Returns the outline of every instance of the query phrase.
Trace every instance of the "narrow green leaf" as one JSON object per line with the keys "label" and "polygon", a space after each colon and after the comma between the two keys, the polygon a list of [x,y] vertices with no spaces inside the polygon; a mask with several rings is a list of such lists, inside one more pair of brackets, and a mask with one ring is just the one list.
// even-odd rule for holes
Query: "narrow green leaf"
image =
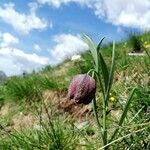
{"label": "narrow green leaf", "polygon": [[100,52],[99,54],[100,62],[100,66],[102,71],[102,75],[104,80],[105,88],[105,92],[106,92],[108,84],[109,79],[109,75],[108,68],[104,59],[103,58],[102,54]]}
{"label": "narrow green leaf", "polygon": [[106,37],[102,38],[97,47],[97,52],[100,52],[101,45],[103,41],[105,38]]}
{"label": "narrow green leaf", "polygon": [[100,51],[101,47],[101,45],[103,41],[105,38],[106,37],[102,38],[97,47],[98,60],[99,66],[100,67],[102,68],[103,77],[104,79],[105,87],[105,89],[107,85],[108,77],[107,79],[109,72],[108,74],[108,69],[106,64]]}
{"label": "narrow green leaf", "polygon": [[113,81],[113,77],[115,68],[115,43],[113,43],[112,57],[112,63],[110,71],[108,84],[107,87],[107,94],[109,94],[109,92],[112,86]]}
{"label": "narrow green leaf", "polygon": [[97,150],[105,150],[103,149],[117,142],[122,140],[123,139],[128,137],[136,133],[138,133],[150,127],[149,126],[148,124],[147,126],[137,130],[132,131],[132,132],[121,137],[113,141],[112,141],[106,145],[105,145],[99,149]]}
{"label": "narrow green leaf", "polygon": [[[135,87],[132,91],[130,96],[126,103],[124,110],[120,118],[118,125],[119,127],[122,126],[122,122],[123,124],[125,117],[126,119],[127,113],[128,112],[131,102],[132,98],[134,94],[136,88]],[[116,129],[112,135],[110,141],[109,139],[109,143],[113,140],[118,132],[119,128],[116,128]]]}
{"label": "narrow green leaf", "polygon": [[83,38],[88,45],[89,47],[90,52],[91,51],[92,56],[94,60],[95,66],[95,68],[98,72],[98,60],[97,51],[94,43],[90,37],[88,35],[84,34],[83,37]]}
{"label": "narrow green leaf", "polygon": [[144,106],[140,109],[139,110],[129,122],[128,124],[130,124],[139,114],[143,109],[145,106]]}
{"label": "narrow green leaf", "polygon": [[98,115],[96,103],[96,98],[94,96],[94,99],[92,101],[93,105],[93,109],[94,115],[96,119],[96,122],[99,129],[100,132],[101,130],[100,134],[101,132],[101,136],[103,139],[102,130],[103,130],[100,122],[98,118]]}

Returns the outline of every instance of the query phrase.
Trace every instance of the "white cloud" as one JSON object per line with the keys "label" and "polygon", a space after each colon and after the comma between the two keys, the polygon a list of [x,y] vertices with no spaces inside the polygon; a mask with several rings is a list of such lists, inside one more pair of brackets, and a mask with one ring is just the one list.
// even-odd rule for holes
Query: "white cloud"
{"label": "white cloud", "polygon": [[56,44],[51,50],[51,56],[54,62],[57,63],[61,62],[65,59],[67,58],[71,58],[72,55],[80,53],[88,49],[88,48],[87,44],[83,41],[80,35],[65,34],[61,34],[59,35],[58,35],[54,37],[54,41]]}
{"label": "white cloud", "polygon": [[[97,2],[99,3],[99,7],[96,8],[95,12],[98,17],[103,18],[115,25],[119,25],[127,27],[131,27],[141,29],[143,30],[150,29],[150,1],[148,0],[142,1],[144,0],[127,0],[123,1],[117,0],[106,0],[102,2],[104,3]],[[97,11],[101,9],[101,11],[99,12]]]}
{"label": "white cloud", "polygon": [[[57,35],[53,37],[53,40],[55,44],[51,49],[50,53],[51,57],[50,58],[38,55],[35,53],[27,53],[20,49],[15,48],[12,44],[17,44],[19,41],[19,39],[9,33],[1,33],[0,31],[0,69],[4,71],[7,75],[20,74],[25,70],[29,72],[33,70],[34,69],[38,68],[50,63],[51,65],[59,63],[63,61],[64,59],[69,58],[73,55],[80,53],[84,51],[89,48],[85,42],[84,42],[79,34],[75,35],[69,34],[63,34]],[[36,43],[32,46],[36,51],[40,51],[41,50],[40,46]]]}
{"label": "white cloud", "polygon": [[38,4],[34,2],[29,2],[31,3],[28,3],[29,8],[30,6],[30,11],[31,13],[35,13],[38,8]]}
{"label": "white cloud", "polygon": [[0,45],[1,47],[5,47],[13,44],[17,44],[19,41],[20,40],[16,37],[7,32],[6,33],[2,33],[0,34],[0,38],[1,44]]}
{"label": "white cloud", "polygon": [[40,50],[41,52],[41,48],[38,44],[34,44],[34,46],[33,46],[35,50],[39,52]]}
{"label": "white cloud", "polygon": [[58,8],[63,4],[67,4],[71,2],[77,3],[83,6],[83,5],[88,4],[86,5],[90,4],[90,1],[92,0],[36,0],[41,4],[47,4],[55,7]]}
{"label": "white cloud", "polygon": [[40,56],[35,53],[29,54],[30,53],[25,53],[24,51],[13,47],[13,44],[17,44],[19,41],[20,40],[16,37],[15,37],[9,33],[1,33],[0,31],[0,70],[2,70],[8,75],[20,74],[25,70],[29,72],[40,67],[49,63],[49,59],[46,57]]}
{"label": "white cloud", "polygon": [[43,19],[39,18],[36,14],[37,7],[38,7],[36,3],[29,3],[30,11],[28,14],[20,13],[19,12],[15,10],[14,6],[16,6],[12,3],[7,3],[9,4],[5,4],[2,8],[2,6],[0,6],[0,19],[1,19],[6,23],[12,25],[14,29],[23,34],[28,34],[31,30],[36,29],[43,29],[47,27],[47,22]]}
{"label": "white cloud", "polygon": [[[51,48],[50,55],[49,57],[37,55],[36,53],[27,53],[20,49],[15,48],[11,45],[8,45],[4,47],[0,46],[0,69],[4,71],[7,75],[20,74],[25,70],[29,72],[33,70],[41,67],[47,64],[49,64],[53,65],[61,62],[65,59],[67,58],[71,58],[73,55],[78,54],[88,49],[88,47],[86,43],[84,42],[79,34],[75,35],[69,34],[62,34],[54,36],[54,41],[55,45]],[[38,50],[41,49],[39,45],[35,43],[34,48]],[[1,32],[1,36],[3,35]],[[0,44],[1,46],[1,42]]]}
{"label": "white cloud", "polygon": [[4,71],[8,76],[17,74],[22,72],[21,67],[22,66],[19,66],[12,61],[12,60],[7,57],[1,56],[0,54],[0,70]]}
{"label": "white cloud", "polygon": [[146,30],[150,29],[150,0],[107,0],[54,0],[37,0],[39,3],[44,4],[48,4],[54,7],[58,8],[63,4],[67,4],[73,2],[79,4],[83,6],[86,6],[94,11],[95,15],[105,20],[106,21],[118,26],[130,27],[137,28],[142,30]]}
{"label": "white cloud", "polygon": [[30,72],[31,71],[49,63],[49,59],[46,57],[40,56],[34,53],[30,54],[23,51],[19,49],[7,47],[3,48],[0,48],[0,67],[7,75],[18,74],[22,73],[25,70]]}

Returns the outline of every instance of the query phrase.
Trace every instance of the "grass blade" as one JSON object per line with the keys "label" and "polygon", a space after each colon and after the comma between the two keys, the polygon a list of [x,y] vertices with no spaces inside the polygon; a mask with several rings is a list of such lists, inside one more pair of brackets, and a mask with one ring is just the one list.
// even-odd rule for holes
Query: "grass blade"
{"label": "grass blade", "polygon": [[[119,121],[118,126],[121,126],[123,122],[127,115],[127,113],[129,109],[131,102],[133,96],[136,88],[135,87],[132,91],[130,96],[126,103],[124,110],[121,116]],[[120,128],[116,128],[116,129],[112,135],[110,141],[109,139],[109,143],[114,139],[119,129]]]}
{"label": "grass blade", "polygon": [[102,38],[97,47],[97,52],[100,52],[101,45],[103,41],[105,38],[106,37]]}
{"label": "grass blade", "polygon": [[150,126],[145,126],[147,127],[144,127],[140,129],[136,130],[132,132],[117,139],[108,143],[108,144],[100,148],[99,150],[102,150],[107,147],[121,140],[134,134],[142,131],[148,128]]}
{"label": "grass blade", "polygon": [[91,51],[92,56],[94,60],[95,66],[96,71],[98,71],[98,60],[97,51],[95,45],[92,40],[88,35],[84,34],[83,37],[83,38],[88,45],[89,47],[90,52]]}
{"label": "grass blade", "polygon": [[108,84],[107,89],[107,94],[109,94],[109,92],[112,86],[113,81],[113,77],[115,68],[115,43],[113,43],[113,47],[112,56],[112,61],[111,70],[110,71]]}
{"label": "grass blade", "polygon": [[108,69],[106,63],[103,58],[103,57],[101,53],[99,53],[100,61],[100,65],[102,72],[103,78],[104,80],[105,90],[106,92],[108,84],[109,74]]}

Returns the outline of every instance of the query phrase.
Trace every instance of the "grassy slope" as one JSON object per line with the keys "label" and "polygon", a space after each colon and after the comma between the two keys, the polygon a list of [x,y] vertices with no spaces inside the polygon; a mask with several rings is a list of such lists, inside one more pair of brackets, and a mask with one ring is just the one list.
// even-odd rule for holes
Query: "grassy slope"
{"label": "grassy slope", "polygon": [[[46,109],[41,103],[41,99],[43,99],[43,93],[48,90],[57,91],[61,93],[66,91],[69,83],[72,76],[79,73],[86,73],[92,66],[91,57],[89,52],[87,52],[82,54],[82,59],[77,61],[72,62],[68,60],[54,68],[47,67],[40,72],[24,76],[10,78],[4,85],[0,87],[0,105],[2,105],[0,123],[2,126],[2,136],[0,136],[0,142],[3,149],[16,149],[17,146],[23,149],[32,149],[33,147],[36,149],[47,149],[49,146],[49,149],[75,149],[74,147],[79,148],[78,143],[83,144],[86,140],[86,143],[83,149],[96,149],[101,145],[97,140],[98,133],[97,133],[96,129],[91,126],[87,128],[79,134],[76,130],[71,128],[72,121],[70,122],[59,119],[58,115],[64,118],[67,116],[63,115],[57,114],[57,110],[49,103],[47,105],[51,118],[54,118],[54,120],[49,118],[48,112],[44,109]],[[130,128],[122,132],[120,136],[128,133],[129,129],[132,132],[132,130],[136,128],[132,126],[136,124],[141,124],[147,120],[147,110],[150,105],[149,82],[150,69],[149,67],[150,61],[148,56],[128,56],[128,52],[132,49],[130,46],[128,41],[124,41],[116,44],[116,68],[113,87],[111,93],[112,91],[112,97],[114,97],[116,101],[110,102],[110,109],[114,109],[111,112],[110,117],[115,123],[115,119],[118,119],[117,113],[122,109],[124,101],[126,100],[130,92],[131,88],[136,86],[138,90],[137,91],[132,103],[132,107],[126,122],[131,121],[131,117],[132,117],[141,109],[134,120],[131,124]],[[149,139],[149,131],[147,130],[138,137],[134,135],[134,140],[130,138],[126,140],[122,140],[120,148],[130,147],[134,141],[133,148],[143,148],[141,142],[146,144]],[[8,128],[15,122],[19,121],[19,119],[23,122],[36,122],[35,125],[41,125],[42,129],[31,129],[31,131],[27,129],[22,129],[26,131],[20,132],[15,132]],[[110,63],[111,57],[112,44],[108,44],[102,48],[102,53],[106,60],[107,58],[107,63]],[[150,33],[146,33],[142,35],[142,42],[148,41],[147,45],[150,44]],[[91,130],[95,133],[92,141],[90,138],[89,130],[91,134]],[[70,134],[72,132],[72,140],[66,131],[66,125]],[[60,96],[57,96],[57,98],[51,98],[51,101],[57,100]],[[57,126],[56,121],[59,121],[62,126]],[[18,118],[23,114],[26,118]],[[99,105],[100,113],[102,108]],[[9,131],[14,134],[14,135],[9,134]],[[12,138],[8,138],[9,135]],[[100,144],[94,144],[96,142]],[[144,146],[150,146],[145,144]],[[147,50],[149,51],[148,45]],[[72,142],[75,140],[77,142]],[[77,140],[80,139],[80,142]],[[39,116],[41,116],[41,120]],[[17,117],[17,121],[15,120]]]}

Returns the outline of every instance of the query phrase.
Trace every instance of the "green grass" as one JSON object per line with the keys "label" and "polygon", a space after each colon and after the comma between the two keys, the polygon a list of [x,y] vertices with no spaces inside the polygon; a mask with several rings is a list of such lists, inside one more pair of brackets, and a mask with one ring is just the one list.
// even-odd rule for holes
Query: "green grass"
{"label": "green grass", "polygon": [[52,76],[50,79],[47,75],[41,75],[35,74],[37,75],[30,75],[23,77],[19,76],[17,77],[13,77],[7,80],[4,86],[5,93],[4,98],[5,99],[9,100],[16,101],[24,100],[28,102],[33,101],[39,101],[41,99],[42,91],[47,90],[45,89],[57,90],[58,88],[57,83],[53,80]]}
{"label": "green grass", "polygon": [[48,150],[46,149],[53,150],[74,150],[77,146],[79,141],[78,137],[78,133],[77,133],[72,125],[68,123],[62,123],[62,120],[61,123],[58,119],[56,120],[49,120],[46,124],[46,121],[42,121],[40,127],[39,125],[39,129],[34,128],[30,129],[28,129],[21,131],[16,131],[13,133],[9,133],[6,131],[2,129],[3,130],[1,134],[4,134],[4,136],[0,138],[0,149],[3,150],[10,150],[8,149],[14,150],[18,149],[29,150],[37,149]]}
{"label": "green grass", "polygon": [[[66,120],[65,113],[62,117],[62,112],[58,112],[56,108],[51,108],[56,106],[47,107],[48,111],[53,113],[53,115],[46,116],[46,118],[40,120],[40,113],[37,112],[34,106],[35,104],[39,111],[42,105],[43,95],[48,90],[62,93],[66,93],[70,80],[75,75],[81,73],[86,73],[93,65],[92,57],[89,51],[81,54],[81,60],[71,61],[67,60],[63,63],[55,67],[47,66],[37,73],[34,72],[25,76],[16,76],[8,78],[4,83],[0,85],[0,114],[2,110],[1,108],[5,106],[9,103],[13,103],[13,109],[8,112],[8,114],[0,118],[0,149],[5,150],[10,149],[14,150],[19,149],[28,150],[32,149],[67,150],[77,150],[75,149],[92,150],[102,148],[102,141],[99,137],[99,133],[96,128],[94,123],[83,130],[76,129],[72,120]],[[107,132],[109,137],[117,127],[118,132],[116,138],[115,137],[116,142],[112,143],[110,147],[112,149],[123,149],[129,149],[133,150],[138,149],[148,150],[150,147],[149,140],[150,142],[150,118],[148,110],[150,106],[150,85],[149,81],[150,71],[150,56],[149,58],[150,48],[146,48],[146,56],[129,56],[127,53],[131,51],[132,47],[128,38],[127,40],[116,43],[116,55],[115,59],[116,63],[113,83],[110,92],[115,99],[115,102],[109,101],[108,112]],[[25,128],[21,130],[8,132],[6,127],[10,127],[12,122],[12,118],[19,115],[20,112],[27,114],[31,112],[35,114],[36,113],[39,121],[37,125],[41,128]],[[135,93],[131,102],[129,111],[124,119],[125,120],[121,127],[116,126],[116,120],[112,115],[112,111],[115,111],[116,118],[118,112],[122,112],[126,101],[129,96],[130,92],[133,87],[137,87]],[[108,66],[111,62],[111,57],[112,43],[103,45],[101,51]],[[102,115],[102,94],[97,95],[98,101],[99,119]],[[144,45],[144,41],[150,41],[150,34],[149,32],[139,36]],[[85,119],[90,121],[90,117]],[[98,91],[101,91],[99,87],[98,85]],[[17,109],[13,110],[16,105]],[[107,70],[111,70],[109,66]],[[89,132],[93,132],[92,136]],[[123,138],[124,136],[128,137]]]}

